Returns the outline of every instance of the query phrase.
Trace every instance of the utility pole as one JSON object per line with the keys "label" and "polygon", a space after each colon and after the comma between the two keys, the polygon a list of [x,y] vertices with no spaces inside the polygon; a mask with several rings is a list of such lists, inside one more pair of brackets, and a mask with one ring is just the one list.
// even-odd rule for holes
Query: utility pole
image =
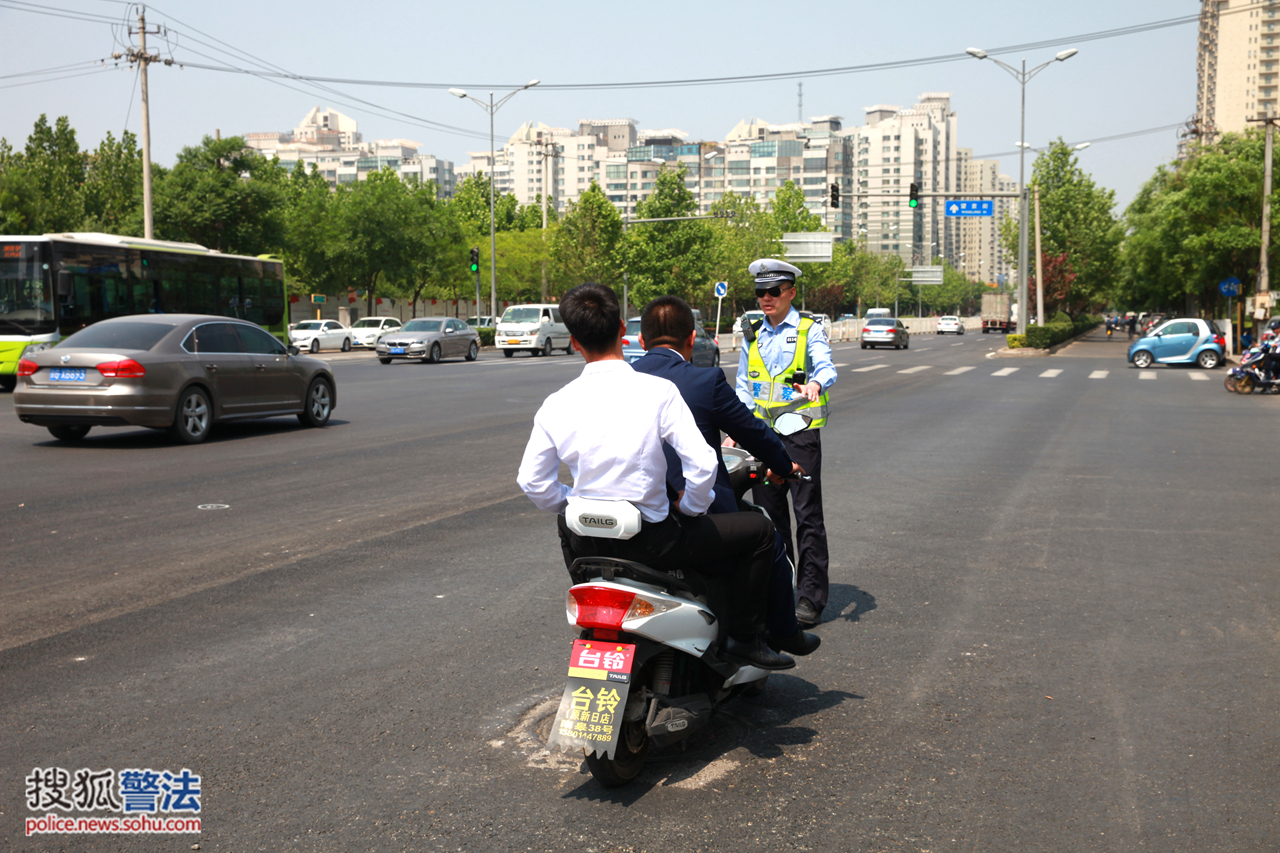
{"label": "utility pole", "polygon": [[[545,245],[548,223],[548,196],[553,178],[549,176],[548,167],[548,161],[553,160],[561,156],[553,139],[544,138],[538,139],[539,155],[542,159],[544,188],[541,194],[542,198],[542,239]],[[541,302],[546,303],[547,297],[546,260],[544,256],[542,263]],[[549,145],[551,151],[546,150]]]}
{"label": "utility pole", "polygon": [[1036,289],[1037,293],[1036,300],[1037,309],[1036,318],[1037,324],[1043,326],[1045,322],[1044,315],[1044,291],[1041,237],[1040,198],[1038,183],[1034,188],[1035,223],[1036,231],[1035,237],[1036,267]]}
{"label": "utility pole", "polygon": [[[139,64],[141,103],[143,174],[144,234],[145,239],[153,239],[154,235],[149,108],[148,79],[148,67],[151,63],[160,61],[167,65],[173,65],[173,59],[162,59],[158,54],[147,54],[146,37],[149,33],[145,20],[145,5],[140,6],[137,30],[130,28],[130,35],[137,35],[139,39],[139,48],[131,48],[125,53],[113,53],[112,57],[116,59],[126,58],[131,66],[135,63]],[[149,34],[160,35],[163,31],[159,26]]]}
{"label": "utility pole", "polygon": [[1259,340],[1269,314],[1271,296],[1269,282],[1270,217],[1271,213],[1270,196],[1272,192],[1274,131],[1277,118],[1273,116],[1265,116],[1257,119],[1248,119],[1249,123],[1265,123],[1264,181],[1262,204],[1261,241],[1259,273],[1254,302],[1254,339]]}

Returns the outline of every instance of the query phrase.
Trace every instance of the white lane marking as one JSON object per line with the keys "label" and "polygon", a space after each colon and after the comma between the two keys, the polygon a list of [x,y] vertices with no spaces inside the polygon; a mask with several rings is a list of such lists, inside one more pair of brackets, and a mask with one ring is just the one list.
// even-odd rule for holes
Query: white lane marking
{"label": "white lane marking", "polygon": [[900,374],[912,374],[932,369],[932,366],[926,365],[909,368],[897,372]]}
{"label": "white lane marking", "polygon": [[1011,375],[1020,369],[1019,368],[1007,367],[994,372],[990,375],[1000,377]]}
{"label": "white lane marking", "polygon": [[1101,379],[1106,378],[1109,374],[1109,370],[1096,370],[1091,372],[1088,378],[1093,379]]}
{"label": "white lane marking", "polygon": [[945,373],[944,375],[952,376],[953,375],[959,375],[972,370],[976,368],[971,366],[967,366],[954,369]]}
{"label": "white lane marking", "polygon": [[885,368],[889,366],[888,364],[876,364],[865,367],[856,369],[850,372],[866,372],[873,371],[878,369]]}
{"label": "white lane marking", "polygon": [[837,363],[833,365],[833,367],[838,368],[846,367],[850,365],[847,363]]}
{"label": "white lane marking", "polygon": [[1060,375],[1063,371],[1060,369],[1049,369],[1040,374],[1038,378],[1054,378]]}
{"label": "white lane marking", "polygon": [[1147,370],[1143,370],[1139,372],[1139,379],[1144,380],[1153,380],[1157,379],[1157,374],[1155,371]]}
{"label": "white lane marking", "polygon": [[1189,373],[1188,375],[1191,380],[1205,381],[1209,379],[1209,376],[1203,373]]}
{"label": "white lane marking", "polygon": [[963,345],[963,342],[958,342],[960,343],[954,343],[949,346],[953,346],[951,347],[959,346]]}

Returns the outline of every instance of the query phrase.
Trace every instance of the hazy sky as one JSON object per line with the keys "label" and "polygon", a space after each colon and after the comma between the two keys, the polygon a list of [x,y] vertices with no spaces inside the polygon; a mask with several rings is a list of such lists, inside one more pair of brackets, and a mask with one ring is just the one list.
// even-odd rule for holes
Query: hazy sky
{"label": "hazy sky", "polygon": [[[546,85],[646,82],[811,71],[963,54],[971,46],[989,49],[1062,39],[1197,14],[1193,0],[1055,0],[917,0],[913,2],[699,3],[653,5],[606,2],[541,3],[477,0],[467,3],[238,0],[163,0],[147,7],[147,24],[167,26],[168,38],[148,36],[148,48],[183,62],[261,70],[266,63],[299,75],[463,86],[483,98],[490,87],[517,86],[537,77]],[[695,139],[720,140],[740,119],[754,117],[781,124],[798,118],[797,83],[803,82],[803,116],[841,115],[846,127],[862,124],[865,107],[880,104],[911,106],[923,92],[949,92],[958,117],[959,144],[980,156],[1014,151],[1019,135],[1019,84],[992,61],[963,60],[889,70],[735,84],[581,91],[538,87],[518,94],[496,114],[498,145],[525,120],[572,128],[582,118],[636,118],[641,128],[679,128]],[[171,165],[178,151],[207,135],[290,130],[314,105],[329,106],[356,119],[366,140],[405,137],[421,143],[424,152],[465,164],[468,150],[488,150],[488,116],[478,107],[439,90],[328,83],[333,92],[297,80],[277,81],[175,65],[151,67],[150,81],[153,160]],[[141,129],[136,76],[127,66],[65,79],[16,75],[85,62],[60,74],[94,71],[90,63],[119,50],[124,30],[98,18],[122,21],[137,6],[114,0],[0,0],[0,27],[7,34],[0,64],[0,135],[20,148],[39,115],[68,116],[83,147],[94,148],[106,133]],[[1041,47],[1000,55],[1009,64],[1037,65],[1072,45],[1080,54],[1046,69],[1027,86],[1027,140],[1037,146],[1059,136],[1076,142],[1178,124],[1195,112],[1196,24],[1186,23],[1144,33]],[[1096,144],[1080,154],[1080,163],[1103,186],[1114,189],[1121,212],[1158,165],[1174,159],[1177,134],[1167,131]],[[1017,155],[1002,156],[1004,172],[1017,178]],[[472,135],[441,129],[430,122],[470,131]]]}

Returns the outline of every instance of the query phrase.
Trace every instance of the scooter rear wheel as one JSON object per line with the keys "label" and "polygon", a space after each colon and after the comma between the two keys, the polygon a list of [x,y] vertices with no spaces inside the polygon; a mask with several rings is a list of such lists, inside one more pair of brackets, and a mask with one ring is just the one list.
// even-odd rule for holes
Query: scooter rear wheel
{"label": "scooter rear wheel", "polygon": [[632,722],[624,722],[620,738],[612,759],[607,759],[594,752],[586,758],[588,768],[597,781],[606,787],[619,787],[632,781],[641,772],[650,743],[643,719]]}

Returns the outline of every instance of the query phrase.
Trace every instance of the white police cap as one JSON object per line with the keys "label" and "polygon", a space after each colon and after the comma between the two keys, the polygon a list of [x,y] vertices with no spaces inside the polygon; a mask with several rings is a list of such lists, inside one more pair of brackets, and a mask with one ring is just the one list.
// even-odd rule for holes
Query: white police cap
{"label": "white police cap", "polygon": [[756,284],[771,284],[779,282],[793,282],[803,273],[800,269],[793,265],[777,259],[766,258],[754,261],[749,267],[749,272],[754,276]]}

